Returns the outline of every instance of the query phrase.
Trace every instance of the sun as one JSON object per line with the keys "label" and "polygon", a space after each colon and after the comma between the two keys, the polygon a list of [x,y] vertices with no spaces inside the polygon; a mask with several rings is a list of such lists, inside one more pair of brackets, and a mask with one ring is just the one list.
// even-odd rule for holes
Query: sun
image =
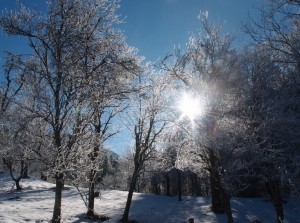
{"label": "sun", "polygon": [[203,104],[200,99],[189,94],[186,93],[182,95],[182,96],[178,103],[178,106],[179,110],[181,113],[180,119],[184,119],[186,118],[190,120],[193,123],[195,119],[203,114]]}

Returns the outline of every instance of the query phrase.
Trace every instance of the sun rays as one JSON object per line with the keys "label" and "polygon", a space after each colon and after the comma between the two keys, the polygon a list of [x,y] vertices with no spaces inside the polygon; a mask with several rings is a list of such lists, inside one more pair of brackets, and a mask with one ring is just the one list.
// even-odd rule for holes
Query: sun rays
{"label": "sun rays", "polygon": [[187,119],[192,123],[194,123],[197,118],[204,114],[205,107],[205,103],[198,97],[185,93],[184,93],[179,100],[178,103],[177,107],[181,114],[180,119],[180,120]]}

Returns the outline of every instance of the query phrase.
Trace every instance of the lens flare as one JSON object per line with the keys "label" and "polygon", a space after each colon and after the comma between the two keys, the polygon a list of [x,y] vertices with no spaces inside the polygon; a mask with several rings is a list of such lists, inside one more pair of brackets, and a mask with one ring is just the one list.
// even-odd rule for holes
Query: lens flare
{"label": "lens flare", "polygon": [[203,104],[200,99],[189,94],[186,94],[185,92],[179,101],[178,106],[179,110],[181,113],[180,119],[188,118],[191,122],[194,122],[195,119],[203,114]]}

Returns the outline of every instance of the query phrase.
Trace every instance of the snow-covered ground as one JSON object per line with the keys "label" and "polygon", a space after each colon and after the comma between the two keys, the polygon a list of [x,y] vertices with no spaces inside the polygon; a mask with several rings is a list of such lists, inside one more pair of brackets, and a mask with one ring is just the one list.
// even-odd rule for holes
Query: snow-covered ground
{"label": "snow-covered ground", "polygon": [[[51,218],[54,201],[54,184],[49,183],[33,178],[22,180],[20,185],[25,189],[21,192],[12,191],[13,182],[10,178],[8,174],[0,173],[0,222],[6,223],[37,222],[48,222]],[[183,201],[179,202],[176,197],[150,195],[135,193],[133,199],[130,214],[130,219],[143,223],[186,223],[190,217],[195,218],[195,223],[205,222],[209,223],[213,222],[226,223],[226,215],[210,213],[210,197],[183,196]],[[270,223],[275,222],[275,216],[274,209],[270,203],[262,199],[234,198],[231,200],[235,222],[240,223],[252,222],[256,219],[263,223]],[[101,197],[95,200],[96,211],[100,214],[104,214],[110,217],[109,223],[118,222],[122,215],[126,203],[127,192],[110,190],[101,192]],[[71,188],[72,189],[63,191],[62,221],[75,223],[84,222],[96,222],[85,218],[83,214],[86,210],[83,202],[75,189]],[[300,201],[296,201],[285,204],[285,209],[286,223],[300,223]]]}

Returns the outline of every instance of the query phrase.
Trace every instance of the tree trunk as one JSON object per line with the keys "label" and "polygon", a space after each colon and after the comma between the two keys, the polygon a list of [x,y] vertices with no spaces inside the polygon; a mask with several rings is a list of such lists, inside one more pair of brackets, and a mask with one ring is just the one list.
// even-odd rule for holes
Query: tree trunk
{"label": "tree trunk", "polygon": [[217,158],[214,154],[213,150],[209,151],[210,173],[209,171],[210,177],[211,196],[212,204],[212,211],[216,213],[224,213],[224,209],[222,200],[220,194],[221,196],[220,179],[219,173],[218,171]]}
{"label": "tree trunk", "polygon": [[[98,145],[94,147],[92,152],[90,155],[90,162],[92,163],[92,167],[90,171],[89,182],[88,205],[87,203],[87,216],[91,216],[91,217],[95,216],[94,206],[95,194],[95,183],[97,172],[97,167],[93,166],[95,165],[99,165],[97,162],[97,157],[98,159],[100,149],[100,145]],[[94,115],[94,121],[95,133],[98,135],[102,134],[101,133],[101,116],[97,108],[95,108],[96,113]]]}
{"label": "tree trunk", "polygon": [[197,174],[196,174],[192,172],[190,172],[190,193],[192,193],[192,195],[196,195],[199,196],[203,194],[202,191],[201,186],[199,186],[199,182]]}
{"label": "tree trunk", "polygon": [[51,222],[52,223],[60,223],[61,221],[61,208],[62,192],[64,185],[64,177],[62,173],[57,173],[55,177],[56,181],[55,196],[55,201],[53,215]]}
{"label": "tree trunk", "polygon": [[41,172],[40,179],[44,181],[47,181],[48,179],[48,177],[45,173]]}
{"label": "tree trunk", "polygon": [[[232,214],[230,201],[230,197],[227,193],[224,188],[221,188],[222,193],[223,207],[224,207],[227,219],[227,222],[230,223],[234,223],[233,217]],[[221,184],[220,187],[222,187]]]}
{"label": "tree trunk", "polygon": [[10,172],[11,176],[15,183],[16,187],[16,188],[17,191],[21,191],[22,189],[21,185],[20,187],[20,182],[22,178],[22,175],[18,176],[20,177],[15,178],[13,175],[12,170],[10,170]]}
{"label": "tree trunk", "polygon": [[178,200],[181,201],[182,201],[182,192],[181,181],[181,177],[180,170],[178,169],[176,169],[177,176],[178,180],[177,178],[178,193]]}
{"label": "tree trunk", "polygon": [[20,183],[20,182],[23,177],[24,169],[24,164],[23,166],[24,162],[22,161],[20,162],[21,166],[20,175],[17,177],[14,176],[13,171],[14,168],[13,161],[12,159],[4,159],[3,157],[2,161],[3,159],[4,164],[8,167],[11,177],[15,183],[17,192],[22,190],[22,188],[19,183]]}
{"label": "tree trunk", "polygon": [[126,204],[122,219],[122,222],[127,222],[128,220],[129,213],[132,200],[133,192],[134,190],[130,188],[129,191]]}
{"label": "tree trunk", "polygon": [[23,178],[22,176],[23,179],[28,178],[29,178],[28,173],[28,164],[25,164],[23,174]]}
{"label": "tree trunk", "polygon": [[212,211],[216,213],[223,213],[224,211],[223,204],[222,206],[222,201],[220,195],[220,190],[218,185],[217,182],[216,178],[215,173],[210,173],[210,179],[211,193]]}
{"label": "tree trunk", "polygon": [[89,189],[88,200],[87,215],[89,216],[93,216],[95,215],[94,208],[95,191],[95,176],[96,172],[95,170],[91,170],[91,172],[89,182]]}
{"label": "tree trunk", "polygon": [[277,223],[279,223],[283,222],[284,218],[284,214],[282,201],[280,188],[280,184],[279,180],[274,180],[270,179],[270,180],[266,182],[266,185],[269,193],[271,197],[272,202],[275,208],[276,214],[276,219]]}
{"label": "tree trunk", "polygon": [[17,191],[21,191],[22,189],[19,183],[21,179],[22,178],[19,178],[15,180],[16,189]]}
{"label": "tree trunk", "polygon": [[134,190],[137,180],[137,171],[135,170],[133,174],[129,189],[127,200],[125,208],[122,219],[120,220],[123,222],[127,222],[128,220],[129,213],[132,200]]}
{"label": "tree trunk", "polygon": [[167,196],[171,196],[170,189],[170,177],[167,172],[165,176],[166,180],[166,194]]}
{"label": "tree trunk", "polygon": [[188,223],[194,223],[194,218],[189,218],[188,221]]}
{"label": "tree trunk", "polygon": [[276,212],[276,215],[277,223],[282,223],[284,219],[284,213],[282,203],[282,201],[279,195],[277,198],[275,198],[274,204]]}

